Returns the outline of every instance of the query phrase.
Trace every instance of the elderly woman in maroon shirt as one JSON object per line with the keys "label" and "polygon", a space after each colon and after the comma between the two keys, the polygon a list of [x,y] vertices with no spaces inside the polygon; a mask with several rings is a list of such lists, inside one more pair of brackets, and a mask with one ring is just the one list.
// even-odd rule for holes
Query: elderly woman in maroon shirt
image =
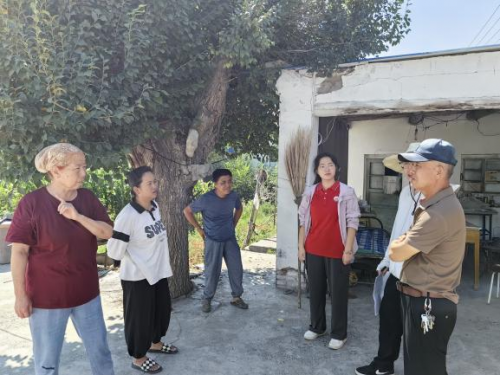
{"label": "elderly woman in maroon shirt", "polygon": [[92,192],[81,187],[86,175],[85,154],[77,147],[66,143],[59,143],[43,149],[35,158],[35,165],[38,171],[48,174],[50,184],[24,196],[16,209],[6,240],[13,243],[11,265],[15,296],[15,312],[21,318],[29,318],[33,344],[35,375],[57,375],[61,351],[68,319],[71,318],[77,331],[83,342],[94,375],[113,375],[113,365],[109,348],[100,299],[96,260],[97,238],[109,239],[112,234],[112,223],[103,206]]}
{"label": "elderly woman in maroon shirt", "polygon": [[336,157],[328,153],[321,153],[314,159],[315,184],[307,189],[304,194],[299,209],[300,228],[299,233],[299,259],[306,262],[309,281],[311,322],[308,330],[304,335],[305,340],[313,340],[326,333],[326,317],[325,310],[327,289],[330,293],[331,309],[331,320],[329,349],[341,349],[347,339],[347,314],[350,265],[353,261],[357,246],[355,236],[358,226],[360,213],[357,199],[354,189],[338,181],[340,169]]}

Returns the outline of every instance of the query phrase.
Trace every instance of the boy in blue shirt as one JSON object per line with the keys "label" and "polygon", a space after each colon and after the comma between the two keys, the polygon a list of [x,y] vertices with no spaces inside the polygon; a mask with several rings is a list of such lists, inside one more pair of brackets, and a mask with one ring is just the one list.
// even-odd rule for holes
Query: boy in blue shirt
{"label": "boy in blue shirt", "polygon": [[[201,196],[184,209],[184,214],[189,223],[193,226],[205,242],[204,271],[206,279],[201,310],[206,313],[211,312],[211,301],[215,293],[220,275],[223,257],[228,269],[229,280],[233,298],[231,305],[243,309],[248,309],[248,305],[242,300],[243,289],[242,285],[243,271],[240,249],[236,239],[235,228],[243,212],[241,201],[238,194],[232,190],[232,172],[227,169],[216,169],[212,175],[215,189]],[[203,220],[203,229],[199,224],[194,214],[201,211]]]}

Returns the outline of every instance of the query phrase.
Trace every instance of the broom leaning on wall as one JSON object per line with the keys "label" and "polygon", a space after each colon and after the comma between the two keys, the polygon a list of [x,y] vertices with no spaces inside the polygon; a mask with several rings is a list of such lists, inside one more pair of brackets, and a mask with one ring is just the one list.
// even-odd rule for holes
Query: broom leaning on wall
{"label": "broom leaning on wall", "polygon": [[[295,198],[294,202],[299,208],[305,187],[307,173],[309,165],[309,158],[311,146],[311,132],[309,129],[299,128],[288,143],[285,150],[285,164],[288,177]],[[301,294],[302,288],[301,284],[302,274],[302,264],[297,255],[298,263],[298,307],[301,308]],[[298,226],[300,226],[300,222],[298,222]]]}

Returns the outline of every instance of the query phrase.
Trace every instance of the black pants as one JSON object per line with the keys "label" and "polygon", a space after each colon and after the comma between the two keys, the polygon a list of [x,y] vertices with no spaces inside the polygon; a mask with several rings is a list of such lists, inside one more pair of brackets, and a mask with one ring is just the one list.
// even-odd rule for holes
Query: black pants
{"label": "black pants", "polygon": [[331,338],[342,340],[347,337],[348,307],[348,296],[350,265],[344,265],[341,259],[333,259],[314,255],[307,253],[306,258],[307,270],[309,282],[310,296],[310,305],[311,323],[309,329],[316,333],[323,333],[326,329],[326,316],[325,311],[327,287],[330,292],[331,310]]}
{"label": "black pants", "polygon": [[379,344],[378,355],[374,358],[373,362],[378,369],[386,371],[393,371],[394,366],[394,362],[398,359],[400,350],[401,340],[403,333],[403,327],[401,307],[401,300],[400,293],[397,289],[396,284],[398,280],[394,275],[390,274],[387,280],[382,301],[381,302],[379,314]]}
{"label": "black pants", "polygon": [[421,316],[424,312],[424,297],[411,297],[401,293],[403,315],[404,337],[404,365],[405,375],[447,375],[446,362],[447,346],[456,322],[457,312],[457,305],[449,300],[442,298],[431,298],[432,308],[431,314],[435,316],[435,321],[434,328],[425,334],[421,327]]}
{"label": "black pants", "polygon": [[141,358],[145,356],[152,343],[158,343],[166,333],[169,327],[171,312],[171,299],[167,278],[159,280],[155,285],[150,285],[147,280],[133,281],[122,281],[125,329],[125,337],[129,355],[135,358]]}

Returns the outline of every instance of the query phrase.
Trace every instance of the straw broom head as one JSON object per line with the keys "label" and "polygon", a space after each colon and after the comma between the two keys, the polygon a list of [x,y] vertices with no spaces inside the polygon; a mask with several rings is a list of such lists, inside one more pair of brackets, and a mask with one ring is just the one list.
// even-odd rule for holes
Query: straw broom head
{"label": "straw broom head", "polygon": [[309,157],[311,145],[311,130],[302,127],[297,130],[288,143],[285,150],[285,161],[286,171],[297,203],[300,199],[304,191],[309,162]]}

